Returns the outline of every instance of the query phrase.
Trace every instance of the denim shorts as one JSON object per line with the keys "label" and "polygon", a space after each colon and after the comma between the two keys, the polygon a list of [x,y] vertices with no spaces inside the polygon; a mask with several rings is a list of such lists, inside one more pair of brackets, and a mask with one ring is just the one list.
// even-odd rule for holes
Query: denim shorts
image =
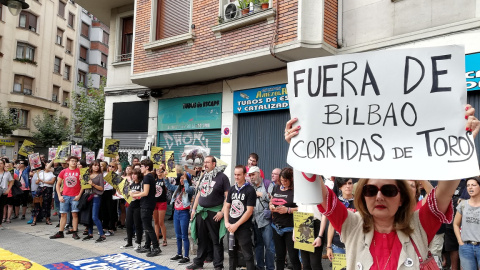
{"label": "denim shorts", "polygon": [[79,212],[78,205],[79,201],[74,201],[75,196],[63,196],[65,202],[60,202],[60,213],[77,212]]}

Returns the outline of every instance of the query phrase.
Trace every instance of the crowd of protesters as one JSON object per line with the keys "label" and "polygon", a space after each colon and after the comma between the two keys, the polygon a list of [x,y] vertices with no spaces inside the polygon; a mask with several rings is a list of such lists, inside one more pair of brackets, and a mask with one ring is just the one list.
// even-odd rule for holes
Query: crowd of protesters
{"label": "crowd of protesters", "polygon": [[[271,173],[271,179],[266,179],[258,164],[259,155],[252,153],[248,158],[247,166],[239,165],[234,168],[234,181],[230,182],[220,166],[216,166],[216,157],[210,156],[205,158],[203,167],[176,167],[177,177],[167,178],[165,164],[154,170],[152,161],[135,158],[124,170],[118,161],[114,160],[109,163],[97,160],[88,165],[90,189],[82,189],[80,182],[80,169],[87,166],[85,162],[73,156],[60,164],[46,161],[42,154],[42,166],[39,170],[31,171],[27,161],[22,159],[12,162],[5,158],[0,159],[0,218],[0,229],[4,229],[1,223],[9,223],[18,218],[33,226],[41,222],[52,226],[51,215],[60,215],[58,230],[50,239],[64,238],[67,233],[75,240],[81,239],[79,227],[84,226],[83,241],[94,239],[94,227],[98,232],[97,243],[106,241],[108,236],[113,236],[118,228],[126,228],[127,235],[123,249],[131,248],[150,257],[157,256],[162,252],[160,246],[168,245],[165,221],[167,205],[172,204],[177,251],[170,259],[181,264],[190,264],[185,269],[202,269],[204,264],[212,262],[215,269],[223,269],[224,255],[224,236],[228,236],[229,269],[235,269],[243,265],[247,269],[283,269],[287,266],[294,269],[322,269],[322,258],[332,260],[345,258],[341,254],[348,254],[337,219],[329,223],[325,214],[326,208],[295,203],[293,172],[291,168],[275,168]],[[460,269],[460,260],[463,269],[477,269],[479,262],[480,235],[479,231],[480,187],[480,177],[461,180],[453,195],[453,206],[456,211],[454,223],[441,225],[434,237],[429,235],[430,250],[439,266]],[[332,177],[324,180],[329,192],[334,195],[347,211],[354,213],[358,208],[359,196],[370,196],[370,191],[356,185],[372,186],[353,178]],[[293,213],[297,211],[311,213],[313,217],[314,237],[314,252],[294,249]],[[416,203],[411,211],[421,209],[430,194],[434,193],[435,181],[411,181],[406,182]],[[109,172],[119,174],[129,182],[129,194],[133,199],[129,205],[103,177]],[[189,234],[199,246],[196,257],[190,260],[190,245]],[[88,196],[87,205],[79,206],[81,196]],[[26,217],[26,208],[32,206],[31,217]],[[388,189],[379,189],[380,193],[390,196]],[[379,265],[385,265],[383,258]]]}

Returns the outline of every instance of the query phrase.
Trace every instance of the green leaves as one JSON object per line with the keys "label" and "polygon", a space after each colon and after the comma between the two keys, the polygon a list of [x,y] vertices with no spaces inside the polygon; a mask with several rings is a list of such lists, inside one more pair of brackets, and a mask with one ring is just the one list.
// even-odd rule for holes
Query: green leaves
{"label": "green leaves", "polygon": [[11,114],[6,111],[0,106],[0,136],[4,137],[4,138],[10,135],[19,127],[18,123],[14,119]]}
{"label": "green leaves", "polygon": [[85,93],[73,97],[74,101],[74,106],[72,110],[77,126],[76,131],[79,131],[76,135],[81,137],[83,142],[79,143],[95,152],[102,147],[103,141],[103,127],[104,123],[105,101],[104,89],[105,85],[105,79],[102,79],[99,89],[96,89],[90,86]]}
{"label": "green leaves", "polygon": [[37,130],[36,132],[33,132],[33,140],[44,147],[50,147],[54,145],[60,145],[62,141],[69,141],[72,133],[70,124],[68,122],[67,118],[61,115],[56,114],[52,115],[45,110],[44,109],[42,116],[38,115],[33,120],[34,125]]}

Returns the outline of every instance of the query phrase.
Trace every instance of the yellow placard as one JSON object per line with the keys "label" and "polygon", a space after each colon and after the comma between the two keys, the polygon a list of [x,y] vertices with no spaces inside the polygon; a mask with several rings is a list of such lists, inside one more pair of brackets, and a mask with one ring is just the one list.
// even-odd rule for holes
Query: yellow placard
{"label": "yellow placard", "polygon": [[314,252],[314,248],[313,243],[315,239],[314,232],[314,218],[313,213],[294,212],[294,229],[295,241],[294,248],[303,250],[311,252]]}
{"label": "yellow placard", "polygon": [[91,189],[92,187],[89,183],[90,177],[89,172],[89,168],[83,168],[81,169],[80,170],[80,177],[81,185],[82,189]]}
{"label": "yellow placard", "polygon": [[34,153],[34,149],[35,143],[31,142],[27,140],[24,140],[24,141],[18,152],[19,154],[23,156],[27,156]]}
{"label": "yellow placard", "polygon": [[130,187],[130,185],[127,179],[125,178],[124,177],[120,183],[119,183],[117,191],[121,194],[122,194],[123,198],[130,204],[133,198],[129,195]]}
{"label": "yellow placard", "polygon": [[332,262],[332,270],[339,270],[346,269],[346,264],[347,266],[346,259],[346,254],[339,254],[335,253]]}
{"label": "yellow placard", "polygon": [[117,189],[122,180],[122,177],[114,172],[108,172],[106,176],[105,175],[104,180],[110,184],[114,189]]}
{"label": "yellow placard", "polygon": [[15,146],[15,142],[13,140],[7,139],[0,139],[0,145],[11,146]]}
{"label": "yellow placard", "polygon": [[152,146],[151,149],[150,159],[152,160],[154,169],[158,169],[162,163],[163,153],[164,149],[162,147],[158,147]]}
{"label": "yellow placard", "polygon": [[222,143],[226,143],[224,144],[229,143],[230,143],[230,137],[226,137],[222,138]]}
{"label": "yellow placard", "polygon": [[68,157],[69,146],[67,145],[60,145],[57,149],[55,157],[54,162],[59,163],[64,163]]}
{"label": "yellow placard", "polygon": [[104,156],[107,157],[116,158],[117,154],[118,155],[120,143],[120,140],[114,139],[105,139]]}
{"label": "yellow placard", "polygon": [[0,248],[0,269],[8,269],[6,270],[12,269],[21,270],[25,269],[34,270],[48,270],[48,269],[32,261],[4,249]]}
{"label": "yellow placard", "polygon": [[165,154],[166,163],[166,167],[167,177],[177,177],[177,175],[175,165],[174,151],[166,151]]}

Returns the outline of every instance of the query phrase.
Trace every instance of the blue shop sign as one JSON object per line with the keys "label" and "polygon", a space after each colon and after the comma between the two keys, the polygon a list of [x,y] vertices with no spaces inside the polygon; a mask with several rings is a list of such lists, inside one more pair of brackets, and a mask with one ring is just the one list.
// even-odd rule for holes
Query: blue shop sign
{"label": "blue shop sign", "polygon": [[468,54],[465,56],[466,76],[467,90],[470,91],[476,90],[480,90],[480,52],[476,53]]}
{"label": "blue shop sign", "polygon": [[237,91],[234,92],[234,114],[257,112],[275,110],[288,109],[289,105],[286,84],[277,85],[264,87],[245,90]]}

